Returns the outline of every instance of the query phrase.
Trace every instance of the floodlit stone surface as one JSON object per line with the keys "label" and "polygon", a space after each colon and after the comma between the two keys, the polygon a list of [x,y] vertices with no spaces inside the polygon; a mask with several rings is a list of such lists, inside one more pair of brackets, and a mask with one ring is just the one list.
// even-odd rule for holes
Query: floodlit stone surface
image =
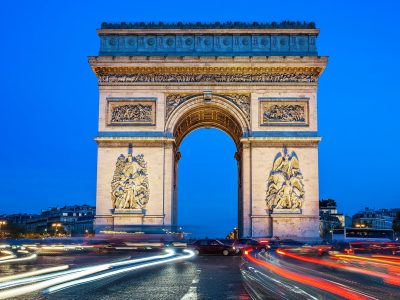
{"label": "floodlit stone surface", "polygon": [[[177,168],[180,142],[190,131],[200,127],[211,126],[224,130],[232,137],[237,147],[241,183],[239,195],[239,231],[242,236],[265,237],[273,236],[286,237],[317,238],[319,234],[318,223],[318,146],[320,139],[317,132],[317,91],[318,79],[326,64],[327,58],[313,55],[307,56],[222,56],[158,56],[155,51],[147,57],[122,55],[89,57],[89,63],[99,79],[99,119],[97,187],[97,209],[96,224],[100,228],[114,230],[123,225],[175,225],[177,204]],[[118,157],[122,154],[129,159],[130,150],[133,158],[140,154],[147,165],[146,179],[134,162],[130,170],[124,170],[118,177],[120,181],[112,184]],[[284,205],[284,209],[267,206],[268,180],[274,175],[276,195]],[[135,209],[116,210],[112,198],[112,192],[116,192],[121,199],[129,199]],[[296,166],[283,163],[273,169],[278,153],[294,153]],[[148,202],[138,210],[137,204],[145,189],[148,194]],[[122,36],[128,31],[135,35],[135,29],[125,29],[116,33]],[[292,208],[295,199],[301,199],[301,208]],[[268,111],[269,123],[265,122],[264,114],[267,106],[273,108]],[[248,35],[255,29],[240,29]],[[179,29],[180,34],[185,35],[185,29]],[[163,35],[162,31],[151,34]],[[140,186],[139,182],[149,182]]]}

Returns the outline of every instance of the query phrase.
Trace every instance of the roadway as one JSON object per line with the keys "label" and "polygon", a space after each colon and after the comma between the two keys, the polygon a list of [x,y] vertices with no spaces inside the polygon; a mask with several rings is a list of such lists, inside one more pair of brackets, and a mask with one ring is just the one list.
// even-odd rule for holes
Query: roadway
{"label": "roadway", "polygon": [[[3,292],[20,289],[20,286],[2,287],[1,285],[28,279],[3,280],[8,276],[68,265],[68,269],[47,274],[48,278],[24,284],[29,287],[40,287],[35,290],[20,295],[17,299],[164,299],[342,299],[400,299],[400,258],[392,259],[371,257],[367,258],[349,255],[329,256],[318,257],[302,253],[283,251],[261,253],[251,252],[244,256],[192,256],[189,252],[185,253],[118,251],[106,254],[93,253],[50,256],[38,256],[35,260],[0,264],[0,299],[8,295]],[[29,280],[39,278],[36,276],[29,276]],[[76,273],[64,275],[71,271]]]}
{"label": "roadway", "polygon": [[[241,256],[213,256],[198,256],[179,262],[172,262],[161,265],[157,265],[95,281],[85,284],[72,287],[48,294],[44,294],[42,290],[18,297],[14,299],[30,299],[34,300],[45,299],[147,299],[157,299],[170,300],[181,299],[185,300],[194,299],[251,299],[244,288],[240,268],[242,260]],[[1,275],[10,275],[14,273],[20,273],[67,264],[73,269],[89,265],[119,262],[131,258],[139,258],[152,256],[161,254],[152,252],[131,252],[133,253],[115,254],[105,257],[101,255],[47,256],[39,256],[35,263],[14,264],[10,266],[0,266]]]}

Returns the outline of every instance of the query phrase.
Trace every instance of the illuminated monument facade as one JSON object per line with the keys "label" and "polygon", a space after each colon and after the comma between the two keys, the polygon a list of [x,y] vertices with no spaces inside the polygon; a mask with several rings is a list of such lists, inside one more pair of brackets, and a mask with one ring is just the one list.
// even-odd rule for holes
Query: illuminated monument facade
{"label": "illuminated monument facade", "polygon": [[98,146],[97,199],[96,225],[98,230],[118,230],[128,225],[164,226],[177,225],[177,203],[179,148],[182,141],[192,130],[203,127],[214,127],[224,131],[235,141],[238,170],[238,200],[238,222],[241,236],[264,237],[306,237],[315,238],[319,236],[318,215],[318,146],[320,139],[317,130],[317,94],[318,80],[327,62],[327,57],[317,55],[316,41],[319,30],[311,23],[286,22],[269,24],[249,23],[182,24],[140,23],[103,24],[98,31],[100,42],[100,55],[89,57],[89,64],[98,78],[99,96],[99,131],[96,139]]}

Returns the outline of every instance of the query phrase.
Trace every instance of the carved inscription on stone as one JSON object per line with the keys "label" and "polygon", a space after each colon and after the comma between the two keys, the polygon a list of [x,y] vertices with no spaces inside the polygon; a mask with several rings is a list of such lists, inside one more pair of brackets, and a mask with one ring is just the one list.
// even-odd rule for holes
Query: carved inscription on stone
{"label": "carved inscription on stone", "polygon": [[155,83],[159,82],[168,83],[213,82],[224,83],[252,83],[275,82],[317,82],[318,78],[318,73],[257,73],[251,74],[247,73],[225,73],[227,74],[219,73],[204,74],[176,73],[134,73],[122,74],[116,73],[114,74],[99,74],[98,79],[99,85],[128,85],[132,83]]}
{"label": "carved inscription on stone", "polygon": [[108,101],[108,125],[155,125],[155,102],[153,101],[146,102],[126,101]]}
{"label": "carved inscription on stone", "polygon": [[303,177],[300,169],[298,157],[294,151],[289,154],[288,150],[284,147],[283,151],[277,154],[273,162],[273,166],[267,181],[266,200],[266,205],[268,209],[272,210],[272,212],[288,212],[286,213],[300,212],[303,205],[305,192],[304,191]]}
{"label": "carved inscription on stone", "polygon": [[261,125],[308,125],[308,101],[261,101],[261,105],[260,109],[261,113]]}
{"label": "carved inscription on stone", "polygon": [[114,210],[119,212],[141,210],[145,208],[149,200],[150,191],[147,170],[147,164],[142,153],[134,157],[130,152],[127,157],[122,154],[118,157],[114,174],[111,184],[111,193],[112,203]]}
{"label": "carved inscription on stone", "polygon": [[[248,120],[250,120],[250,94],[212,94],[211,97],[214,96],[225,99],[232,103],[242,110]],[[203,94],[168,94],[166,97],[166,117],[168,118],[175,109],[176,108],[183,103],[191,99],[198,97],[203,96]]]}

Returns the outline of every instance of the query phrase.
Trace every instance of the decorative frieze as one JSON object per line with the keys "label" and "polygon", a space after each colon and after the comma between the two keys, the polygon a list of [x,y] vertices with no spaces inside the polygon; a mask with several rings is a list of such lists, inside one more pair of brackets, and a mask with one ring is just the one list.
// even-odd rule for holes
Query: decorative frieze
{"label": "decorative frieze", "polygon": [[98,77],[98,81],[99,85],[129,85],[135,83],[215,83],[265,83],[272,82],[276,83],[281,82],[285,83],[298,82],[317,82],[318,78],[318,73],[295,73],[291,72],[267,73],[206,73],[202,74],[196,73],[155,73],[118,73],[100,74]]}
{"label": "decorative frieze", "polygon": [[108,100],[107,124],[110,125],[155,125],[155,101],[116,101]]}
{"label": "decorative frieze", "polygon": [[286,100],[282,99],[278,100],[273,99],[275,100],[260,101],[260,117],[261,125],[280,126],[307,126],[309,123],[309,116],[308,99],[296,100]]}
{"label": "decorative frieze", "polygon": [[284,147],[283,151],[278,153],[274,159],[272,169],[267,180],[266,201],[267,210],[268,209],[275,213],[300,213],[304,202],[304,194],[305,194],[302,174],[300,170],[299,161],[295,152],[293,151],[289,154],[288,150]]}

